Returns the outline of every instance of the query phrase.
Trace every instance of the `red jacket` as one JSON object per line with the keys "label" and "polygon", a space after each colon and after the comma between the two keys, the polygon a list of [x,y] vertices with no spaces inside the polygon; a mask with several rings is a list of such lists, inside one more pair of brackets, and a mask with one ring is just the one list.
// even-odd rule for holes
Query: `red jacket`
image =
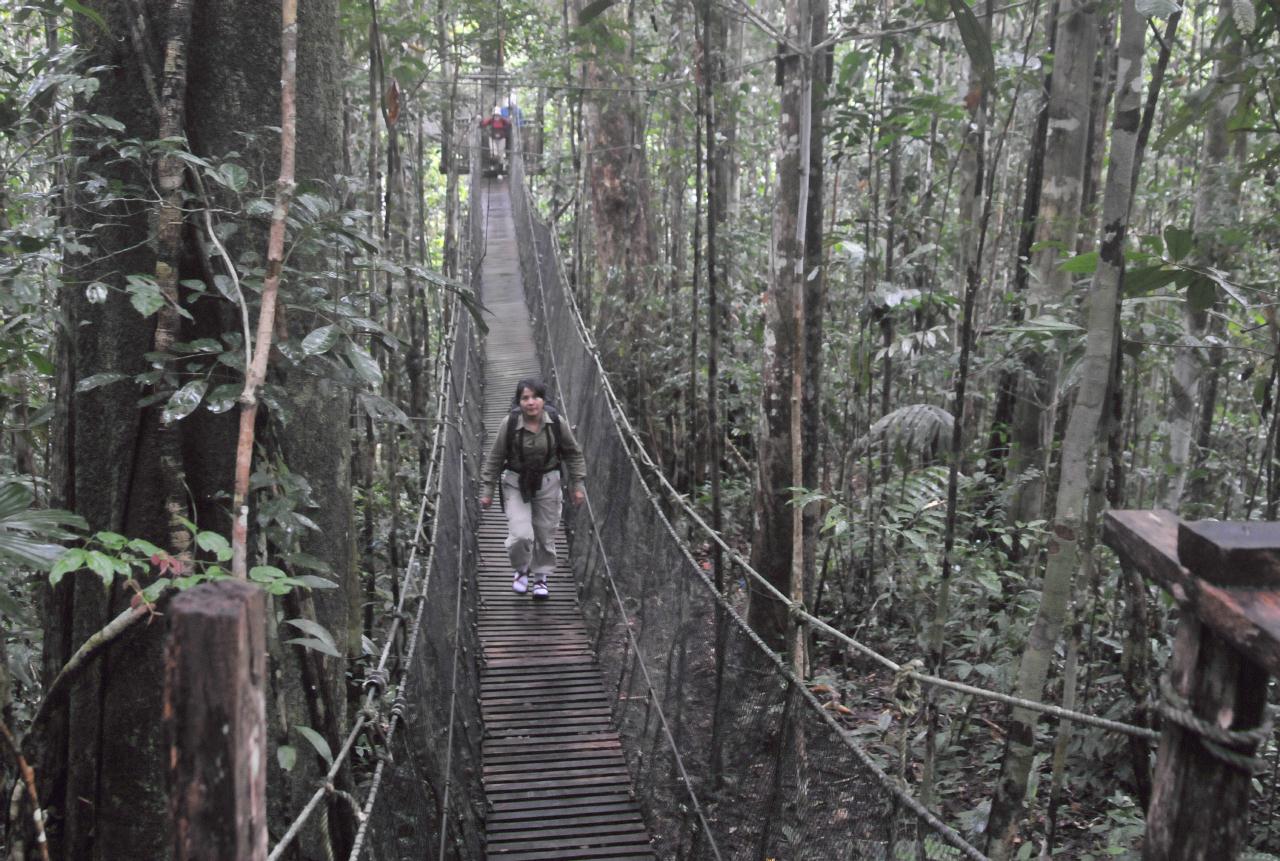
{"label": "red jacket", "polygon": [[489,127],[493,136],[506,137],[509,124],[505,118],[499,115],[492,115],[481,121],[481,127]]}

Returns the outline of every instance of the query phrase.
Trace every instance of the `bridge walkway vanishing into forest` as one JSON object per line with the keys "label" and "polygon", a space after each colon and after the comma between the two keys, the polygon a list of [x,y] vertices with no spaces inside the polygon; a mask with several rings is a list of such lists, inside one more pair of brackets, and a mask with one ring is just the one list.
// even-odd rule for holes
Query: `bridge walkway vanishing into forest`
{"label": "bridge walkway vanishing into forest", "polygon": [[[466,242],[472,277],[489,331],[483,350],[475,319],[453,302],[436,383],[435,427],[413,540],[377,664],[368,669],[363,707],[325,775],[268,857],[284,861],[296,841],[306,844],[298,857],[320,857],[332,817],[346,815],[356,798],[335,792],[333,782],[363,736],[377,764],[365,782],[349,859],[422,859],[734,859],[983,860],[986,856],[913,797],[754,632],[712,581],[648,483],[663,484],[619,403],[565,280],[556,238],[534,214],[516,135],[509,181],[485,181],[471,146],[471,201]],[[519,378],[539,371],[587,454],[587,502],[566,509],[562,563],[552,577],[550,601],[538,602],[512,592],[500,509],[479,510],[479,466]],[[884,673],[884,661],[867,658],[850,639],[843,659],[851,672]],[[757,575],[729,549],[739,570]]]}
{"label": "bridge walkway vanishing into forest", "polygon": [[[598,664],[579,609],[562,528],[557,538],[560,558],[547,601],[512,591],[512,572],[505,549],[506,521],[498,503],[482,514],[478,535],[477,618],[482,657],[479,694],[484,725],[483,782],[489,810],[485,825],[487,855],[499,859],[653,859],[649,835],[636,800]],[[480,267],[481,300],[490,314],[484,357],[486,449],[509,407],[517,380],[541,374],[522,284],[506,181],[486,183],[474,205],[484,208],[485,240]]]}

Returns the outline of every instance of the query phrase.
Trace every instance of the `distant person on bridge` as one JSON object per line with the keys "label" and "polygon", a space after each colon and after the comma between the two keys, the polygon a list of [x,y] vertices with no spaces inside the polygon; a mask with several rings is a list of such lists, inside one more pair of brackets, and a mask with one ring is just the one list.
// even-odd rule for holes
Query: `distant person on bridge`
{"label": "distant person on bridge", "polygon": [[492,115],[481,121],[481,127],[489,129],[488,141],[491,163],[498,174],[506,172],[506,160],[510,126],[510,121],[504,116],[500,107],[495,105]]}
{"label": "distant person on bridge", "polygon": [[549,598],[547,579],[556,566],[555,534],[561,513],[561,463],[567,468],[572,503],[576,506],[585,501],[585,457],[568,424],[546,400],[546,387],[539,379],[525,378],[518,383],[512,409],[497,429],[495,439],[481,470],[481,507],[487,509],[491,505],[496,484],[500,477],[508,529],[505,545],[514,571],[513,590],[520,595],[530,591],[533,598]]}

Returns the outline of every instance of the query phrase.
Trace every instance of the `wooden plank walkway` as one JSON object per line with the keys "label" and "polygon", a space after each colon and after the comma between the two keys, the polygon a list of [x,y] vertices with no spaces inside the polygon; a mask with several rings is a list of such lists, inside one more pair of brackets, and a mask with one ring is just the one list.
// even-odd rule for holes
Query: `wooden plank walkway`
{"label": "wooden plank walkway", "polygon": [[[537,601],[511,591],[512,573],[504,547],[506,521],[497,503],[481,517],[480,534],[478,631],[483,649],[481,704],[485,727],[483,780],[490,809],[486,827],[488,857],[510,861],[601,859],[653,859],[649,835],[636,800],[618,736],[612,725],[610,703],[579,612],[562,529],[557,539],[561,562],[549,581],[550,599]],[[540,373],[521,282],[506,179],[484,184],[487,241],[481,270],[482,300],[492,314],[485,352],[485,423],[491,436],[508,409],[518,379]]]}

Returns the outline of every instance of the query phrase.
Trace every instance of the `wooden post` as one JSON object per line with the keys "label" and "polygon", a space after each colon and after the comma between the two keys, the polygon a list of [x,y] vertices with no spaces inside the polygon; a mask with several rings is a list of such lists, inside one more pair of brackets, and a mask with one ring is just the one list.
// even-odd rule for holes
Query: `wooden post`
{"label": "wooden post", "polygon": [[[1186,701],[1195,717],[1216,727],[1237,732],[1256,729],[1263,722],[1268,674],[1280,674],[1280,523],[1184,523],[1168,511],[1112,511],[1105,517],[1104,541],[1145,576],[1170,592],[1183,608],[1170,667],[1170,683],[1177,696]],[[1148,809],[1144,859],[1167,861],[1204,861],[1233,858],[1246,843],[1251,774],[1211,753],[1200,734],[1165,718],[1159,749],[1152,800]]]}
{"label": "wooden post", "polygon": [[265,596],[260,588],[242,581],[227,580],[199,585],[175,597],[168,610],[169,632],[165,655],[164,723],[170,748],[170,810],[173,827],[175,861],[230,859],[261,861],[267,857],[266,805],[265,648]]}

